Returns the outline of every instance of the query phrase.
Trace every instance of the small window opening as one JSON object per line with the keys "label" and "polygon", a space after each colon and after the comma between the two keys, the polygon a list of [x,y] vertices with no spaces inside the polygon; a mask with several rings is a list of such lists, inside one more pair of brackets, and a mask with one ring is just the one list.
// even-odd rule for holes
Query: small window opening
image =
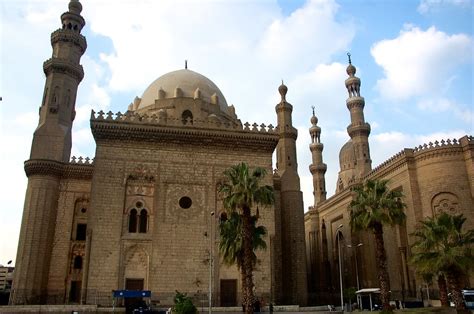
{"label": "small window opening", "polygon": [[191,124],[193,124],[193,115],[191,111],[189,110],[185,110],[182,114],[182,122],[183,124],[187,124],[189,122]]}
{"label": "small window opening", "polygon": [[78,26],[76,25],[74,25],[73,29],[77,31],[78,30]]}
{"label": "small window opening", "polygon": [[192,204],[192,202],[191,198],[190,198],[186,196],[182,197],[179,201],[179,204],[181,208],[186,209],[190,208]]}
{"label": "small window opening", "polygon": [[132,209],[130,212],[129,221],[129,228],[128,228],[130,233],[133,233],[137,232],[137,211],[136,209]]}
{"label": "small window opening", "polygon": [[142,209],[140,213],[139,224],[139,232],[142,233],[146,233],[147,231],[147,219],[148,221],[147,211],[144,209]]}
{"label": "small window opening", "polygon": [[76,241],[84,241],[86,240],[86,236],[87,226],[86,224],[77,224],[76,233]]}
{"label": "small window opening", "polygon": [[73,266],[74,269],[82,269],[82,257],[80,256],[75,256]]}
{"label": "small window opening", "polygon": [[72,29],[72,24],[70,23],[68,23],[67,26],[68,29]]}

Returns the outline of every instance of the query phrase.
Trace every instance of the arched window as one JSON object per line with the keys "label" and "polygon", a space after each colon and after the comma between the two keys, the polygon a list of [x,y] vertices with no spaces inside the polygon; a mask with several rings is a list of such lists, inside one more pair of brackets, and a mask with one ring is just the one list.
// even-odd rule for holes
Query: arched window
{"label": "arched window", "polygon": [[130,212],[129,217],[129,228],[128,228],[130,233],[134,233],[137,232],[137,211],[136,209],[132,209]]}
{"label": "arched window", "polygon": [[193,124],[193,115],[191,111],[189,110],[185,110],[182,114],[182,122],[183,124],[187,124],[187,122],[190,122],[190,124]]}
{"label": "arched window", "polygon": [[73,264],[73,268],[76,269],[82,269],[82,257],[80,256],[75,256]]}
{"label": "arched window", "polygon": [[145,209],[143,209],[140,211],[139,224],[139,232],[142,233],[146,233],[147,231],[147,219],[148,221],[147,212]]}

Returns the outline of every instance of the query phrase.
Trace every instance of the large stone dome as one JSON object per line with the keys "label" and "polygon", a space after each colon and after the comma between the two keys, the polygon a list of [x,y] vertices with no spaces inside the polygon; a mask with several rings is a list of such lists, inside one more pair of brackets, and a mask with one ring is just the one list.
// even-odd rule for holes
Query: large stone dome
{"label": "large stone dome", "polygon": [[356,158],[352,140],[349,140],[349,141],[345,143],[341,149],[339,154],[340,170],[343,171],[348,169],[352,169],[356,166],[355,165]]}
{"label": "large stone dome", "polygon": [[225,97],[216,85],[208,78],[198,73],[188,69],[181,69],[163,75],[150,84],[143,94],[138,108],[139,110],[155,104],[155,100],[160,99],[168,99],[180,97],[199,98],[208,103],[218,105],[223,113],[228,113],[228,106]]}

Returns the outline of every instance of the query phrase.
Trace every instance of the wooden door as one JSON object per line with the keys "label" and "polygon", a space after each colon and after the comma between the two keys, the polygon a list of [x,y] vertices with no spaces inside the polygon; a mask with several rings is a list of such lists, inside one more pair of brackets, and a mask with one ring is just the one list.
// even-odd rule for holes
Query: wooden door
{"label": "wooden door", "polygon": [[[126,279],[125,288],[127,290],[139,290],[139,291],[144,289],[144,279],[132,279],[128,278]],[[128,312],[131,306],[138,304],[138,303],[144,299],[140,298],[125,298],[125,306]]]}
{"label": "wooden door", "polygon": [[220,300],[221,306],[237,306],[237,280],[235,279],[224,279],[220,281]]}

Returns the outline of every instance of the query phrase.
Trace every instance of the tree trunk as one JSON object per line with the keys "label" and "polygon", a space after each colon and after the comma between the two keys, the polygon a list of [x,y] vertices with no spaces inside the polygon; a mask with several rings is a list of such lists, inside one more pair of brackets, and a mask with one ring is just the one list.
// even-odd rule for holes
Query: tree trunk
{"label": "tree trunk", "polygon": [[383,228],[381,224],[376,224],[373,230],[375,235],[376,253],[376,260],[378,275],[380,286],[380,296],[383,310],[391,312],[392,310],[390,306],[390,283],[389,276],[387,270],[386,254],[385,252],[383,236]]}
{"label": "tree trunk", "polygon": [[447,290],[447,286],[445,278],[443,274],[439,274],[438,277],[438,283],[439,293],[441,304],[441,306],[448,307],[449,307],[448,295]]}
{"label": "tree trunk", "polygon": [[242,271],[242,283],[243,301],[242,303],[244,307],[245,313],[249,314],[253,314],[253,305],[254,301],[253,288],[253,280],[252,276],[253,266],[253,247],[252,243],[253,239],[252,234],[251,213],[250,208],[245,207],[243,210],[243,224],[242,228],[243,232],[242,242],[243,250],[243,263],[241,271]]}
{"label": "tree trunk", "polygon": [[451,293],[452,299],[455,305],[457,313],[469,313],[469,312],[466,308],[463,298],[459,280],[460,275],[452,272],[447,272],[446,274],[448,286]]}

